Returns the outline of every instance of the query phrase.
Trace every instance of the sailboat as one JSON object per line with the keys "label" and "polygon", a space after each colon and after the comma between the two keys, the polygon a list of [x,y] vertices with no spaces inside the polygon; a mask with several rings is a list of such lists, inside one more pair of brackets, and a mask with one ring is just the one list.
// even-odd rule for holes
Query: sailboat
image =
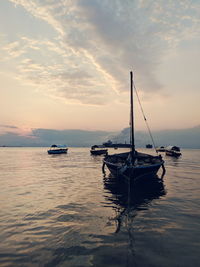
{"label": "sailboat", "polygon": [[[129,181],[135,181],[144,177],[148,177],[156,175],[161,166],[165,173],[164,162],[161,155],[154,156],[149,154],[143,153],[138,152],[135,148],[134,129],[134,120],[133,97],[133,74],[131,70],[130,75],[130,97],[131,115],[130,122],[131,148],[129,152],[122,153],[109,155],[107,154],[103,160],[103,172],[106,165],[110,172],[113,176],[124,178]],[[134,85],[135,91],[136,89]]]}

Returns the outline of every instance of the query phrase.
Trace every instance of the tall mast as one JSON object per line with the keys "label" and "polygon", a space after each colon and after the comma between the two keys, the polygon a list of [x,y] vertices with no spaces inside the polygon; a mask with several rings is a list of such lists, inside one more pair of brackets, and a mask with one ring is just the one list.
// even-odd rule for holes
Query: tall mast
{"label": "tall mast", "polygon": [[131,123],[130,121],[131,125],[131,147],[132,157],[135,153],[135,147],[134,132],[134,121],[133,106],[133,74],[131,70],[130,75],[130,97],[131,111],[130,109],[131,113]]}

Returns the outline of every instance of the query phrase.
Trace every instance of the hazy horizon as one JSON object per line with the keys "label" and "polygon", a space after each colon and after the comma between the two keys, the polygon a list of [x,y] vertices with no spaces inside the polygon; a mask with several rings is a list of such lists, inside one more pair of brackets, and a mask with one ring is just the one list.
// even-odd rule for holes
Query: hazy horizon
{"label": "hazy horizon", "polygon": [[[13,131],[9,131],[4,133],[5,134],[0,134],[0,146],[49,146],[53,144],[65,144],[68,146],[74,146],[78,147],[83,146],[90,146],[95,144],[99,144],[99,145],[108,140],[111,140],[116,143],[129,143],[130,137],[130,132],[129,128],[125,128],[118,132],[104,131],[92,131],[80,130],[73,129],[69,130],[41,129],[33,129],[29,132],[23,134],[23,135],[14,128]],[[155,142],[157,146],[177,145],[182,147],[195,148],[200,148],[199,135],[200,137],[200,126],[195,126],[197,127],[182,129],[171,129],[159,131],[152,131],[153,136]],[[145,131],[139,131],[135,130],[135,142],[137,147],[144,147],[147,143],[151,143],[151,140],[147,130]]]}

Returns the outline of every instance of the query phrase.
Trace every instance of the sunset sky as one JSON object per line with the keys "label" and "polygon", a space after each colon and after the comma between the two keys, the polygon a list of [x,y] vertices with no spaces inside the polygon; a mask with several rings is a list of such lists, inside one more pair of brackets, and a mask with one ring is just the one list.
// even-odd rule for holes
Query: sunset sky
{"label": "sunset sky", "polygon": [[[36,128],[53,129],[73,129],[119,131],[128,126],[129,122],[129,71],[133,70],[135,84],[139,92],[145,113],[150,125],[153,130],[189,128],[200,124],[200,0],[68,0],[0,0],[0,104],[1,108],[0,119],[0,133],[9,130],[24,133]],[[145,128],[137,102],[135,106],[136,116],[136,127],[141,130]]]}

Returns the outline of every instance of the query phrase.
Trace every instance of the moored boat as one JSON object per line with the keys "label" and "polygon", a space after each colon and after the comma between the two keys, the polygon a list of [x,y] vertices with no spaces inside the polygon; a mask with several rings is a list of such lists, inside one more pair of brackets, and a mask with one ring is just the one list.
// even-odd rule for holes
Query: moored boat
{"label": "moored boat", "polygon": [[180,147],[176,146],[168,146],[167,148],[166,146],[165,152],[167,156],[177,157],[181,156]]}
{"label": "moored boat", "polygon": [[159,146],[161,147],[157,147],[156,150],[158,152],[165,152],[165,147],[163,146]]}
{"label": "moored boat", "polygon": [[65,146],[59,145],[54,145],[56,144],[52,145],[48,151],[47,150],[48,154],[66,154],[68,150],[69,149]]}
{"label": "moored boat", "polygon": [[[136,151],[135,147],[134,132],[134,125],[133,102],[133,75],[130,71],[130,82],[131,84],[130,89],[131,111],[130,129],[131,141],[131,148],[130,152],[116,154],[110,155],[105,156],[103,163],[103,171],[106,165],[112,175],[117,177],[121,177],[130,182],[135,181],[143,177],[154,175],[157,173],[161,166],[163,167],[163,171],[165,171],[164,166],[164,162],[161,155],[154,156]],[[135,85],[134,88],[136,90]]]}
{"label": "moored boat", "polygon": [[154,175],[158,172],[159,169],[164,163],[161,156],[153,156],[145,153],[141,153],[136,151],[132,157],[131,152],[129,152],[111,155],[109,155],[104,158],[104,162],[107,167],[111,173],[113,175],[117,177],[123,176],[127,179],[136,180],[143,177]]}
{"label": "moored boat", "polygon": [[148,144],[147,143],[146,148],[152,148],[154,147],[150,144]]}
{"label": "moored boat", "polygon": [[108,149],[103,148],[103,146],[93,145],[95,146],[92,146],[90,151],[91,155],[106,155],[108,153]]}

